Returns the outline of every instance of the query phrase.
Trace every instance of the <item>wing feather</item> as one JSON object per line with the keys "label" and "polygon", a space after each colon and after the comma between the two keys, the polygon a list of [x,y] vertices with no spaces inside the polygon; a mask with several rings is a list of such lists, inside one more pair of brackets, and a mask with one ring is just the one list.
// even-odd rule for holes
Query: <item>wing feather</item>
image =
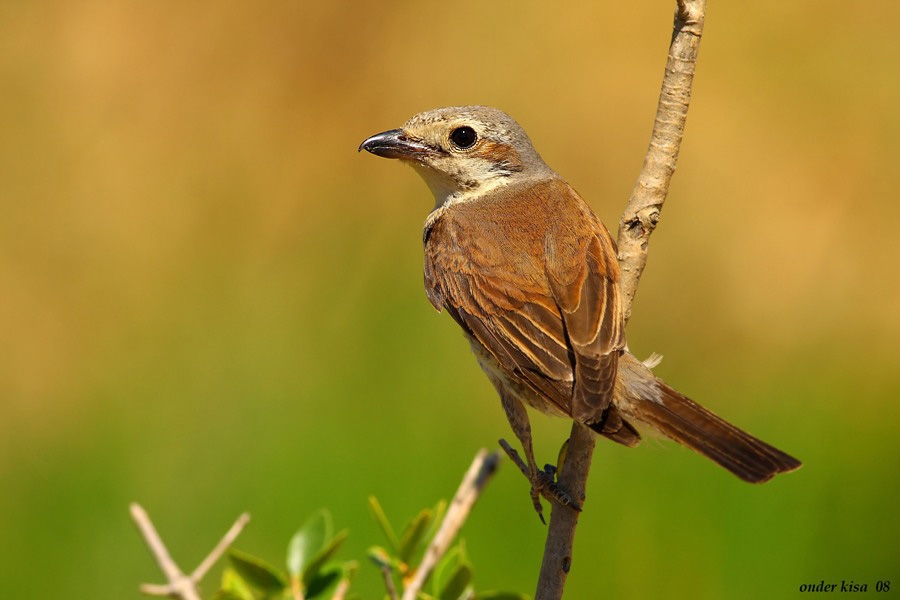
{"label": "wing feather", "polygon": [[[426,285],[429,297],[437,307],[444,306],[509,375],[551,403],[558,410],[590,426],[606,419],[611,431],[621,428],[621,419],[610,410],[619,353],[624,346],[623,322],[615,248],[607,230],[566,183],[555,180],[528,189],[494,194],[491,200],[457,204],[430,218],[426,241]],[[532,214],[525,225],[521,218],[523,197]],[[517,206],[497,206],[506,202]]]}
{"label": "wing feather", "polygon": [[624,343],[623,315],[618,283],[618,271],[612,242],[604,227],[598,222],[594,235],[585,249],[581,272],[567,284],[564,279],[565,271],[548,269],[548,277],[554,296],[559,304],[569,340],[575,357],[574,376],[577,383],[573,391],[571,414],[576,419],[589,425],[603,419],[612,401],[618,358]]}

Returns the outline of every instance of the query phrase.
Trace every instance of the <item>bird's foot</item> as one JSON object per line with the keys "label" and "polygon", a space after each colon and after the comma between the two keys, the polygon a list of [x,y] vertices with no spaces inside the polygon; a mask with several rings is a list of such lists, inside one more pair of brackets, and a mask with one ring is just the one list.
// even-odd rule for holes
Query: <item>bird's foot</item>
{"label": "bird's foot", "polygon": [[531,496],[534,507],[541,521],[546,524],[543,514],[541,499],[542,496],[549,501],[554,501],[561,505],[570,507],[579,512],[583,509],[567,491],[560,486],[556,480],[556,467],[552,465],[546,464],[543,470],[539,470],[532,474],[529,478],[531,482]]}
{"label": "bird's foot", "polygon": [[531,483],[531,496],[534,508],[542,522],[546,524],[543,514],[542,497],[550,502],[554,501],[561,505],[568,506],[580,512],[582,509],[579,503],[564,489],[557,483],[556,478],[557,469],[554,465],[546,464],[543,470],[530,468],[521,458],[516,450],[511,447],[505,440],[500,440],[501,445],[512,461],[516,464]]}

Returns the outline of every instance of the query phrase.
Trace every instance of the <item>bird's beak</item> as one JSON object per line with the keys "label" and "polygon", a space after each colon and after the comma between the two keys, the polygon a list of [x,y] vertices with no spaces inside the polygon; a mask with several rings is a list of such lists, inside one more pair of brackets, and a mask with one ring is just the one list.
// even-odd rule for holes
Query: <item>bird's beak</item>
{"label": "bird's beak", "polygon": [[359,146],[358,151],[364,150],[381,157],[398,159],[415,160],[420,160],[424,155],[433,153],[433,148],[419,140],[408,135],[401,129],[394,129],[371,136]]}

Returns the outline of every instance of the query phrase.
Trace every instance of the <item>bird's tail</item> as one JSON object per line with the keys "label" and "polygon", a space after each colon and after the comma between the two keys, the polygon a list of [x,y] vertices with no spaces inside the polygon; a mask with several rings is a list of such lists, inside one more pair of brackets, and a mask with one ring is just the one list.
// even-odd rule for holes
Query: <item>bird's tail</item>
{"label": "bird's tail", "polygon": [[693,401],[655,377],[649,369],[628,353],[624,353],[620,365],[616,404],[625,419],[645,424],[669,438],[707,457],[745,481],[755,483],[765,482],[779,473],[792,471],[802,466],[800,461],[734,426]]}

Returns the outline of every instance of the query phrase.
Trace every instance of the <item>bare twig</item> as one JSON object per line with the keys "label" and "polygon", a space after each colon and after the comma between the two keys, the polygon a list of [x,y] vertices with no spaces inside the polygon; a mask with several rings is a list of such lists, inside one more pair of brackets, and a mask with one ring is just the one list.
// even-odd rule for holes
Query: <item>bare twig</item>
{"label": "bare twig", "polygon": [[[171,557],[145,510],[138,503],[131,503],[130,508],[131,516],[137,526],[162,572],[171,585],[185,578],[185,576]],[[156,586],[152,584],[146,584],[141,587],[142,591],[160,588],[165,586]],[[195,597],[197,592],[193,592],[193,596],[189,595],[184,598]]]}
{"label": "bare twig", "polygon": [[239,535],[244,527],[250,519],[249,513],[244,512],[236,521],[215,547],[193,572],[190,577],[195,583],[199,583],[209,570],[231,545]]}
{"label": "bare twig", "polygon": [[[671,177],[675,168],[689,105],[693,78],[704,20],[706,0],[677,0],[674,29],[650,144],[642,169],[620,221],[618,237],[618,247],[624,310],[626,323],[631,314],[631,306],[647,257],[649,238],[658,223],[660,212],[667,195]],[[557,510],[554,504],[535,600],[557,600],[561,598],[571,563],[575,531],[579,512],[572,510]],[[594,434],[575,421],[572,427],[566,458],[559,475],[559,484],[583,502],[594,445]]]}
{"label": "bare twig", "polygon": [[478,497],[495,472],[501,456],[498,452],[488,453],[486,449],[480,449],[464,477],[450,505],[438,530],[431,541],[411,581],[406,585],[402,600],[414,600],[437,564],[449,548],[461,528]]}
{"label": "bare twig", "polygon": [[247,513],[242,514],[216,546],[194,571],[191,575],[185,575],[173,560],[146,512],[138,503],[132,503],[130,507],[131,516],[134,521],[167,580],[168,584],[143,584],[139,587],[142,593],[158,596],[170,596],[187,600],[201,600],[197,587],[202,578],[233,542],[250,519]]}
{"label": "bare twig", "polygon": [[398,600],[397,591],[393,582],[391,566],[387,563],[385,563],[380,566],[381,569],[385,586],[387,592],[390,600]]}
{"label": "bare twig", "polygon": [[620,220],[617,242],[626,322],[630,318],[632,302],[647,259],[649,238],[657,225],[675,167],[682,138],[691,94],[691,89],[704,21],[706,0],[678,0],[673,34],[651,139],[642,169]]}

